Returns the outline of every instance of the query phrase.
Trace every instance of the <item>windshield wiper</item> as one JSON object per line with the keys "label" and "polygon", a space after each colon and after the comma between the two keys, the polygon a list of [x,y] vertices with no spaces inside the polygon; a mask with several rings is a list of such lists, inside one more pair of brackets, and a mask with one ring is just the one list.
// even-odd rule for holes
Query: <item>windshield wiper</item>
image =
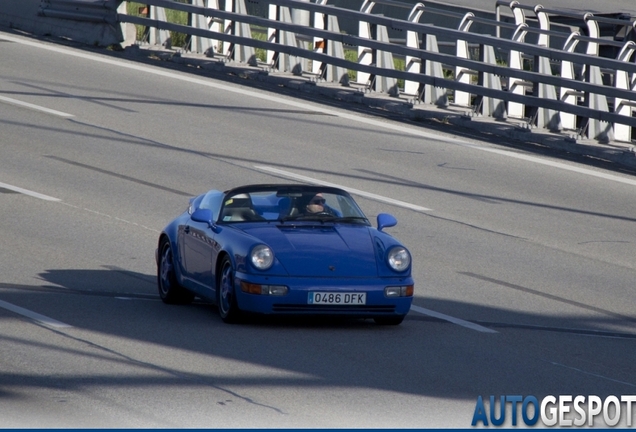
{"label": "windshield wiper", "polygon": [[278,219],[279,222],[294,221],[318,221],[322,223],[327,221],[331,222],[339,219],[337,216],[323,213],[324,214],[303,214],[283,217]]}
{"label": "windshield wiper", "polygon": [[285,223],[283,222],[297,220],[303,215],[294,215],[292,216],[288,216],[280,217],[278,218],[278,222]]}
{"label": "windshield wiper", "polygon": [[339,217],[335,218],[334,222],[363,222],[367,224],[369,223],[367,219],[368,218],[357,216],[350,216],[346,217]]}
{"label": "windshield wiper", "polygon": [[369,225],[368,219],[364,217],[358,216],[338,217],[334,215],[327,214],[313,215],[309,214],[300,215],[286,216],[278,219],[279,222],[293,221],[297,220],[306,221],[336,222],[361,222]]}

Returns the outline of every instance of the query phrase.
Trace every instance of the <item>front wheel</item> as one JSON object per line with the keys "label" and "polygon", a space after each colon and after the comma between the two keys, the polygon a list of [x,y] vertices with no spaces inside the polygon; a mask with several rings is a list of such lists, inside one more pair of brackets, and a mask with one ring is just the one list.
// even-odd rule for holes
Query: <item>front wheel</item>
{"label": "front wheel", "polygon": [[171,246],[169,240],[162,240],[160,248],[160,254],[157,271],[158,287],[159,294],[162,301],[167,304],[190,304],[194,299],[194,294],[182,287],[177,280],[174,265],[174,260]]}
{"label": "front wheel", "polygon": [[378,317],[374,318],[375,323],[379,325],[397,325],[401,324],[405,317],[404,315],[399,315],[401,316]]}
{"label": "front wheel", "polygon": [[220,317],[226,323],[235,323],[239,321],[241,313],[237,303],[234,287],[234,270],[231,262],[229,258],[225,257],[221,265],[221,269],[217,286],[217,305]]}

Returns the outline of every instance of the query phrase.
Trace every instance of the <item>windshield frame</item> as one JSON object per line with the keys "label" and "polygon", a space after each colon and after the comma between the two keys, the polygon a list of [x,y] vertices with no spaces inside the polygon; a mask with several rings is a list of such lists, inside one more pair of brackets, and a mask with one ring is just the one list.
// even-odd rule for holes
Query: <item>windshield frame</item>
{"label": "windshield frame", "polygon": [[[370,226],[370,222],[351,195],[343,189],[330,186],[295,184],[258,184],[242,186],[225,191],[219,212],[216,216],[218,224],[228,224],[252,222],[302,223],[325,223],[346,224]],[[325,212],[301,214],[305,210],[297,208],[320,192],[325,198]]]}

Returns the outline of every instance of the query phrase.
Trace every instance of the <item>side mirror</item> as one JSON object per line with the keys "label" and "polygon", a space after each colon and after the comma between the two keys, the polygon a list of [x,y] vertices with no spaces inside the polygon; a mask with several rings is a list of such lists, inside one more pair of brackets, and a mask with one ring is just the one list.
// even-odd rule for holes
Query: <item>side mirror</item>
{"label": "side mirror", "polygon": [[210,209],[201,209],[201,208],[194,211],[191,216],[191,219],[196,222],[209,223],[207,224],[212,225],[212,213]]}
{"label": "side mirror", "polygon": [[377,217],[377,227],[378,231],[382,231],[384,228],[388,227],[392,227],[396,225],[397,225],[397,219],[393,216],[389,214],[385,213],[380,213]]}

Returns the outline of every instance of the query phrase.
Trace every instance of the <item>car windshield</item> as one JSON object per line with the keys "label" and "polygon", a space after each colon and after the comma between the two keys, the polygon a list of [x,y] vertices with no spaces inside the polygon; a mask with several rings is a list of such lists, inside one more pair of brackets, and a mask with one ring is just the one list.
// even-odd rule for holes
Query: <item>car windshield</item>
{"label": "car windshield", "polygon": [[269,186],[258,185],[251,187],[247,186],[228,191],[224,199],[219,218],[219,222],[226,223],[264,221],[277,221],[283,223],[293,221],[313,221],[370,225],[368,220],[350,195],[345,191],[338,188],[297,185],[277,185]]}

